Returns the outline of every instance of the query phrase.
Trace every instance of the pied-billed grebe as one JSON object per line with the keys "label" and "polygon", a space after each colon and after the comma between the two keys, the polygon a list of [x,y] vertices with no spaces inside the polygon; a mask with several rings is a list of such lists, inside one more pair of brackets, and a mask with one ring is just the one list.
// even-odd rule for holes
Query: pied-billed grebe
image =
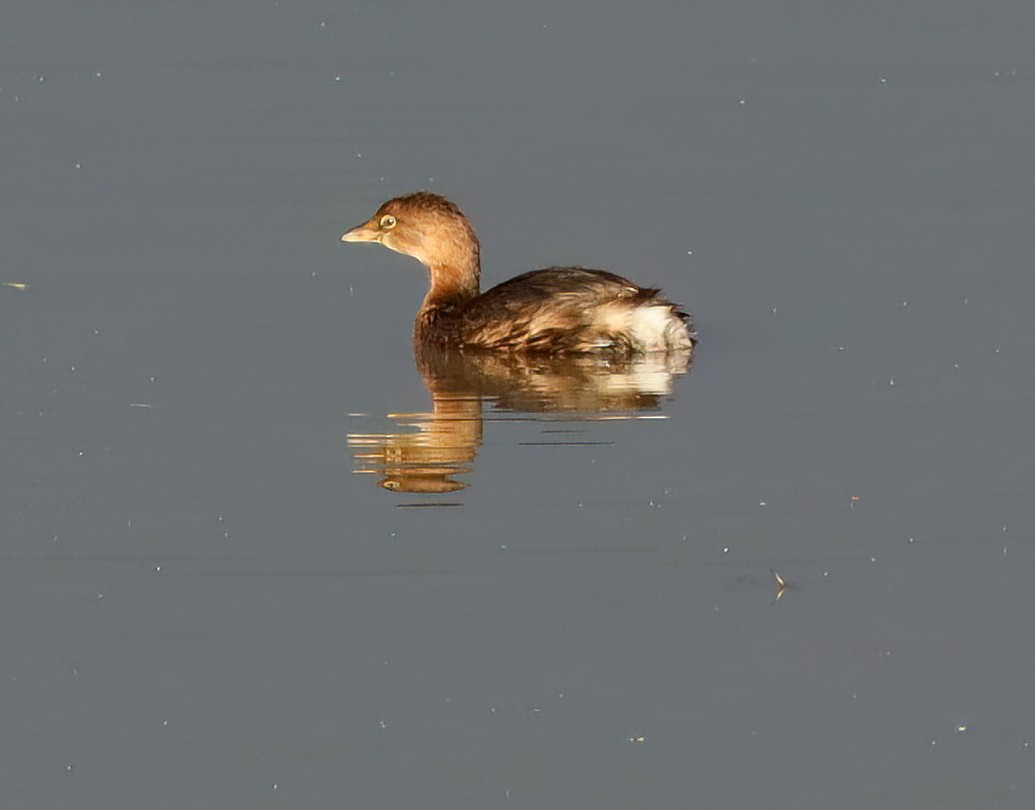
{"label": "pied-billed grebe", "polygon": [[688,315],[659,295],[658,289],[642,288],[624,278],[608,272],[574,267],[556,267],[524,273],[480,294],[480,245],[470,222],[454,203],[436,194],[420,191],[383,202],[372,218],[341,236],[344,242],[378,242],[392,250],[418,259],[430,271],[430,288],[414,322],[414,344],[558,354],[604,351],[625,354],[691,350],[697,339]]}

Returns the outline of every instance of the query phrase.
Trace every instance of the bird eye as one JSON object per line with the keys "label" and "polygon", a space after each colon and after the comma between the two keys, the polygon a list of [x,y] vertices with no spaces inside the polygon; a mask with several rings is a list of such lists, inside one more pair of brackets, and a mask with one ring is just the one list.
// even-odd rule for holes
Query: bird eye
{"label": "bird eye", "polygon": [[379,224],[382,229],[387,230],[393,228],[397,224],[397,220],[394,216],[390,214],[385,214],[381,219]]}

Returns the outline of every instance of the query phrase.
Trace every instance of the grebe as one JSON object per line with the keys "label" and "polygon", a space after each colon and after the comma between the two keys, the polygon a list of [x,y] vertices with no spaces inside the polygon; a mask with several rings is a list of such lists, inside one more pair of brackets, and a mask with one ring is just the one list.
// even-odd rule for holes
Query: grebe
{"label": "grebe", "polygon": [[385,201],[369,220],[342,235],[343,242],[378,242],[392,250],[417,259],[430,271],[430,288],[414,321],[414,345],[557,354],[594,352],[624,354],[691,351],[697,339],[689,316],[673,303],[661,297],[658,289],[642,288],[620,276],[604,271],[573,267],[555,267],[525,273],[480,293],[480,247],[470,222],[454,203],[431,192],[420,191]]}

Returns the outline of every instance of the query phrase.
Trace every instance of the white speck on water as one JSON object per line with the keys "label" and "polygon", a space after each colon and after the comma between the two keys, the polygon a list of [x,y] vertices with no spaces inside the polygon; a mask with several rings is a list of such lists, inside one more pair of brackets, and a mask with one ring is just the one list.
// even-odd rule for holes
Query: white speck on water
{"label": "white speck on water", "polygon": [[161,573],[162,568],[160,564],[155,564],[154,569],[155,573]]}
{"label": "white speck on water", "polygon": [[77,170],[81,170],[82,168],[82,162],[78,159],[74,164],[74,168]]}
{"label": "white speck on water", "polygon": [[66,764],[65,768],[65,772],[71,774],[74,770],[74,766],[71,764]]}
{"label": "white speck on water", "polygon": [[271,788],[274,792],[279,790],[279,783],[275,782],[271,784]]}
{"label": "white speck on water", "polygon": [[965,733],[967,730],[967,726],[964,724],[958,724],[955,729],[957,733]]}
{"label": "white speck on water", "polygon": [[104,593],[99,591],[96,595],[96,599],[100,600],[104,598]]}
{"label": "white speck on water", "polygon": [[162,722],[162,726],[164,727],[168,727],[169,723],[169,721],[167,720],[163,720]]}
{"label": "white speck on water", "polygon": [[771,314],[775,316],[776,315],[778,314],[778,309],[777,307],[773,307],[771,310]]}
{"label": "white speck on water", "polygon": [[76,372],[77,371],[77,367],[75,365],[71,365],[68,369],[72,372]]}
{"label": "white speck on water", "polygon": [[883,84],[887,84],[888,81],[887,77],[883,76],[880,79],[880,83]]}
{"label": "white speck on water", "polygon": [[355,156],[358,159],[362,159],[363,156],[361,152],[357,152]]}
{"label": "white speck on water", "polygon": [[688,256],[692,256],[693,255],[693,251],[692,250],[688,250],[687,253]]}
{"label": "white speck on water", "polygon": [[907,307],[909,303],[908,300],[904,300],[901,302],[901,306],[903,307]]}
{"label": "white speck on water", "polygon": [[912,536],[910,536],[907,541],[907,542],[911,544],[914,543],[914,537]]}
{"label": "white speck on water", "polygon": [[957,361],[955,364],[954,362],[953,368],[958,370],[960,367],[960,365]]}
{"label": "white speck on water", "polygon": [[390,532],[390,537],[394,537],[393,538],[397,537],[397,532]]}
{"label": "white speck on water", "polygon": [[149,382],[153,384],[156,382],[156,377],[153,375],[152,374],[149,378]]}
{"label": "white speck on water", "polygon": [[326,22],[323,20],[319,20],[319,25],[321,29],[325,29],[327,26]]}
{"label": "white speck on water", "polygon": [[98,79],[102,77],[102,72],[100,71],[96,71],[94,74],[94,78],[96,78]]}
{"label": "white speck on water", "polygon": [[739,105],[742,106],[746,105],[746,100],[745,98],[741,98],[738,102]]}
{"label": "white speck on water", "polygon": [[966,305],[970,304],[969,303],[969,298],[964,298],[963,300],[963,304]]}
{"label": "white speck on water", "polygon": [[35,78],[38,83],[44,83],[46,80],[46,76],[43,74],[38,74]]}
{"label": "white speck on water", "polygon": [[502,544],[499,546],[499,550],[507,550],[508,546],[506,544]]}
{"label": "white speck on water", "polygon": [[342,76],[338,75],[336,75],[334,79],[334,82],[339,83],[342,81]]}
{"label": "white speck on water", "polygon": [[828,577],[829,575],[829,571],[824,571],[822,574],[823,577]]}
{"label": "white speck on water", "polygon": [[761,500],[757,503],[759,507],[765,507],[767,506],[767,502],[765,500]]}
{"label": "white speck on water", "polygon": [[380,728],[382,729],[386,729],[387,727],[387,723],[383,719],[379,721]]}
{"label": "white speck on water", "polygon": [[722,550],[722,553],[727,554],[729,551],[730,550],[728,546],[724,546]]}
{"label": "white speck on water", "polygon": [[890,378],[889,381],[889,385],[891,386],[895,386],[896,384],[895,380],[894,378]]}

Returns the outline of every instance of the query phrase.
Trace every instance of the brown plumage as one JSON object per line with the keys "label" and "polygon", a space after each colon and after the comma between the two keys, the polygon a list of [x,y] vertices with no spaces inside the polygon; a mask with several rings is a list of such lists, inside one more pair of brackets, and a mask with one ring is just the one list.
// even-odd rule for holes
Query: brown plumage
{"label": "brown plumage", "polygon": [[371,219],[342,235],[342,242],[376,242],[420,261],[430,272],[430,287],[414,322],[415,344],[554,354],[597,352],[626,354],[692,350],[697,338],[688,315],[659,295],[658,289],[642,288],[620,276],[608,272],[575,267],[556,267],[525,273],[480,293],[480,244],[469,221],[455,204],[436,194],[421,191],[384,202]]}

